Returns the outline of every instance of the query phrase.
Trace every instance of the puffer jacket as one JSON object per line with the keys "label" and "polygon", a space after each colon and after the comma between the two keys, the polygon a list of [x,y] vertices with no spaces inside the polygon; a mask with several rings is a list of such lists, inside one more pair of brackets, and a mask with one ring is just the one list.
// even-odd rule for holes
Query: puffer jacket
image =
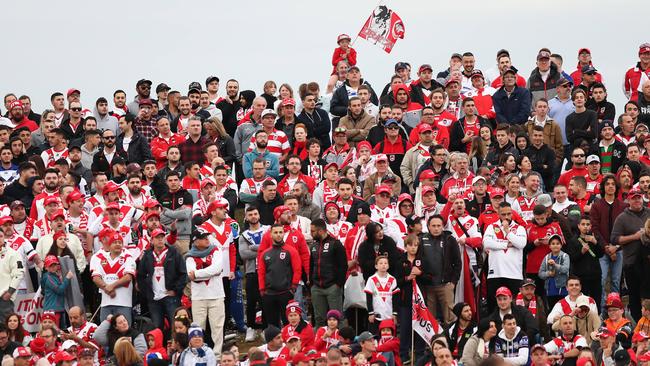
{"label": "puffer jacket", "polygon": [[550,71],[546,81],[543,80],[538,67],[532,71],[527,83],[527,89],[532,93],[533,106],[536,101],[542,98],[549,100],[553,98],[557,95],[556,86],[557,88],[557,83],[562,76],[555,65],[551,63]]}

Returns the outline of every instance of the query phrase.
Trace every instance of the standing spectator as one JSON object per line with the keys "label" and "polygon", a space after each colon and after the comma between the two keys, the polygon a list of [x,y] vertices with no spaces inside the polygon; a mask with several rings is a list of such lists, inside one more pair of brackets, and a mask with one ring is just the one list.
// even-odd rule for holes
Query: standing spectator
{"label": "standing spectator", "polygon": [[562,76],[558,70],[557,66],[550,61],[551,53],[545,50],[541,50],[537,56],[537,67],[532,71],[527,83],[527,87],[530,91],[533,99],[533,103],[542,98],[548,100],[555,97],[557,83]]}
{"label": "standing spectator", "polygon": [[272,225],[275,221],[274,213],[276,208],[283,204],[283,199],[277,193],[277,183],[273,180],[267,180],[262,183],[261,190],[252,204],[258,208],[260,213],[260,222],[264,225]]}
{"label": "standing spectator", "polygon": [[596,111],[598,117],[598,121],[601,122],[604,120],[614,120],[616,112],[614,104],[610,103],[607,99],[607,90],[605,86],[600,82],[596,82],[591,86],[592,98],[588,101],[587,108]]}
{"label": "standing spectator", "polygon": [[544,97],[535,102],[534,107],[534,114],[526,124],[528,135],[532,136],[534,126],[539,126],[543,128],[544,143],[553,149],[555,153],[557,166],[560,166],[560,164],[564,155],[563,141],[563,132],[558,123],[548,116],[549,106],[549,102]]}
{"label": "standing spectator", "polygon": [[202,124],[200,117],[192,116],[189,120],[187,127],[187,132],[188,132],[186,140],[179,145],[183,162],[195,162],[202,166],[204,161],[203,146],[208,143],[207,139],[201,136]]}
{"label": "standing spectator", "polygon": [[[498,210],[500,220],[488,226],[483,237],[483,244],[485,249],[490,251],[489,260],[489,266],[490,270],[487,276],[487,281],[488,293],[494,293],[496,289],[504,286],[510,289],[511,293],[519,288],[522,279],[523,259],[522,260],[523,249],[526,244],[526,233],[525,228],[512,220],[512,207],[506,202],[502,202]],[[496,304],[493,300],[490,309],[494,309]]]}
{"label": "standing spectator", "polygon": [[309,93],[303,96],[302,99],[303,109],[296,119],[303,123],[309,123],[312,127],[314,137],[320,141],[322,150],[325,150],[331,146],[330,132],[331,130],[331,124],[328,113],[323,109],[317,106],[316,102],[317,96],[313,94]]}
{"label": "standing spectator", "polygon": [[599,154],[601,165],[601,171],[603,174],[608,173],[616,173],[623,162],[624,162],[627,149],[624,143],[615,138],[614,126],[612,120],[604,120],[600,125],[600,131]]}
{"label": "standing spectator", "polygon": [[[571,272],[582,279],[584,282],[583,291],[585,295],[589,296],[598,301],[602,295],[602,290],[600,282],[601,274],[600,259],[603,255],[603,243],[598,241],[596,236],[592,232],[592,225],[588,216],[582,216],[578,224],[578,229],[579,235],[577,240],[569,240],[564,250],[570,255],[571,268]],[[592,213],[594,208],[592,204]]]}
{"label": "standing spectator", "polygon": [[161,224],[168,225],[175,221],[178,238],[175,245],[181,255],[185,255],[189,248],[189,240],[191,229],[191,216],[193,201],[192,195],[185,189],[181,185],[180,175],[176,172],[169,172],[166,177],[167,188],[167,192],[160,196],[159,200],[163,209],[161,213]]}
{"label": "standing spectator", "polygon": [[556,184],[561,185],[568,187],[572,178],[578,176],[583,177],[588,174],[588,170],[585,166],[586,158],[585,150],[581,148],[573,148],[571,155],[572,168],[563,173]]}
{"label": "standing spectator", "polygon": [[545,127],[534,125],[536,126],[529,126],[529,134],[531,138],[531,145],[523,152],[524,156],[527,156],[530,160],[532,170],[540,174],[547,192],[554,186],[553,175],[559,159],[560,163],[563,155],[563,148],[561,143],[559,146],[559,151],[553,149],[545,143]]}
{"label": "standing spectator", "polygon": [[[578,52],[578,63],[575,71],[573,71],[570,75],[575,84],[582,84],[583,68],[589,66],[593,66],[592,59],[591,51],[587,48],[581,48]],[[597,82],[602,83],[602,75],[599,73],[595,73],[595,79]]]}
{"label": "standing spectator", "polygon": [[[370,100],[373,104],[378,105],[379,101],[375,92],[367,81],[362,78],[360,70],[357,66],[350,66],[347,71],[346,80],[342,86],[337,88],[333,94],[330,106],[330,113],[337,117],[342,117],[346,115],[350,102],[351,97],[355,97],[359,86],[365,84],[369,86],[371,95]],[[332,127],[334,128],[339,125],[335,120]],[[360,101],[359,102],[359,106],[361,106]]]}
{"label": "standing spectator", "polygon": [[568,277],[570,265],[570,258],[565,252],[561,250],[564,243],[563,237],[559,235],[552,235],[548,240],[548,245],[551,251],[542,259],[538,274],[540,279],[545,280],[545,296],[548,302],[549,307],[553,307],[560,299],[567,295],[566,284]]}
{"label": "standing spectator", "polygon": [[144,137],[148,144],[150,144],[152,139],[158,134],[158,131],[156,130],[155,121],[152,114],[153,104],[150,99],[145,99],[140,101],[139,106],[139,110],[137,113],[137,117],[133,124],[134,129],[138,132]]}
{"label": "standing spectator", "polygon": [[178,146],[185,141],[185,136],[172,132],[170,128],[170,120],[166,117],[160,117],[156,123],[157,129],[159,133],[158,136],[154,137],[151,142],[151,154],[156,161],[156,168],[161,169],[166,165],[167,159],[167,151],[170,146]]}
{"label": "standing spectator", "polygon": [[556,96],[549,100],[549,110],[548,112],[549,116],[557,122],[561,130],[562,141],[564,145],[568,144],[566,132],[566,117],[575,111],[575,106],[573,103],[571,96],[571,91],[574,83],[565,78],[561,78],[556,85]]}
{"label": "standing spectator", "polygon": [[590,144],[597,140],[598,132],[598,122],[596,112],[586,109],[586,103],[588,98],[587,93],[580,89],[576,89],[572,94],[572,99],[575,106],[575,111],[566,117],[566,135],[568,143],[573,144],[575,147],[579,138],[586,139]]}
{"label": "standing spectator", "polygon": [[650,53],[650,43],[644,43],[639,46],[638,57],[640,58],[635,67],[628,69],[625,75],[624,80],[623,90],[627,98],[633,101],[637,101],[639,87],[642,80],[650,78]]}
{"label": "standing spectator", "polygon": [[[66,274],[64,278],[61,272],[61,266],[57,256],[50,254],[44,259],[44,270],[40,282],[43,293],[44,302],[43,307],[43,311],[51,311],[55,314],[57,326],[61,328],[67,327],[67,321],[64,317],[65,308],[64,307],[66,289],[70,286],[70,280],[75,276],[73,272],[69,270]],[[64,235],[62,231],[60,233],[59,237]]]}
{"label": "standing spectator", "polygon": [[634,188],[627,194],[627,199],[629,206],[615,219],[611,235],[611,240],[612,244],[622,247],[623,263],[623,269],[628,290],[630,313],[634,319],[640,319],[641,315],[641,308],[640,285],[642,270],[642,257],[640,254],[641,241],[640,240],[645,223],[650,217],[650,208],[646,207],[643,201],[643,194],[638,188]]}
{"label": "standing spectator", "polygon": [[532,97],[531,92],[527,89],[516,85],[517,68],[511,67],[503,73],[503,86],[496,91],[492,97],[496,116],[497,123],[502,123],[514,125],[524,125],[528,119],[529,114],[531,110],[531,101]]}
{"label": "standing spectator", "polygon": [[324,220],[318,219],[310,223],[311,235],[314,241],[314,244],[311,249],[311,260],[310,273],[312,274],[311,283],[312,302],[314,306],[314,315],[317,327],[324,326],[327,320],[325,316],[330,310],[342,311],[342,302],[343,286],[345,283],[345,271],[340,270],[347,267],[347,259],[345,249],[340,241],[331,236],[327,230],[327,226]]}
{"label": "standing spectator", "polygon": [[133,129],[133,115],[128,114],[119,118],[119,127],[121,131],[120,135],[117,138],[116,146],[122,151],[126,152],[126,160],[129,162],[139,162],[152,159],[152,158],[150,145],[139,132]]}
{"label": "standing spectator", "polygon": [[371,128],[374,124],[374,120],[372,116],[368,115],[363,109],[360,98],[356,97],[351,97],[349,101],[348,111],[347,115],[341,118],[338,126],[346,128],[347,141],[351,144],[349,145],[353,147],[359,142],[366,139]]}
{"label": "standing spectator", "polygon": [[224,270],[222,256],[229,255],[220,251],[218,247],[210,243],[209,239],[210,233],[197,231],[193,235],[192,241],[193,245],[186,257],[187,274],[190,281],[193,320],[198,324],[198,329],[205,329],[208,318],[211,326],[211,334],[214,344],[214,353],[220,355],[223,343],[223,329],[225,318],[225,307],[224,302],[225,294],[221,277]]}

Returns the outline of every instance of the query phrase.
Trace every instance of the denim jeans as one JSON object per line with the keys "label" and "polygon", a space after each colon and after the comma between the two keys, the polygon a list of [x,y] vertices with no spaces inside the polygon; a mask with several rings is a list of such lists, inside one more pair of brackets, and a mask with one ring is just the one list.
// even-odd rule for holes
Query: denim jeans
{"label": "denim jeans", "polygon": [[301,281],[299,285],[297,286],[293,299],[298,302],[302,312],[301,318],[306,321],[309,319],[307,318],[308,312],[306,306],[305,300],[303,295],[304,291],[304,286]]}
{"label": "denim jeans", "polygon": [[106,319],[110,315],[116,316],[117,315],[124,315],[127,320],[129,325],[132,325],[132,308],[123,306],[108,305],[101,307],[100,312],[100,323]]}
{"label": "denim jeans", "polygon": [[615,261],[612,261],[609,256],[605,255],[599,259],[601,268],[601,284],[603,289],[601,299],[601,309],[604,307],[607,293],[605,290],[608,275],[611,269],[611,286],[609,292],[613,292],[620,293],[620,287],[623,265],[623,256],[622,252],[617,252],[617,257]]}
{"label": "denim jeans", "polygon": [[153,300],[148,303],[150,314],[151,319],[155,327],[160,329],[164,331],[164,321],[165,317],[168,320],[170,328],[174,329],[173,328],[173,322],[174,312],[176,308],[180,306],[180,298],[177,296],[168,296],[158,300]]}

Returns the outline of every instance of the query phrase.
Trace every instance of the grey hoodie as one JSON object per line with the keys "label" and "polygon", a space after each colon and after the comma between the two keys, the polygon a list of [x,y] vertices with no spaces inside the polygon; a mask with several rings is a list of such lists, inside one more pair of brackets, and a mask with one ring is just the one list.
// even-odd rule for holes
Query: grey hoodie
{"label": "grey hoodie", "polygon": [[97,128],[101,130],[105,130],[109,129],[113,131],[117,136],[118,132],[118,119],[108,113],[102,117],[96,108],[93,109],[93,114],[97,121]]}

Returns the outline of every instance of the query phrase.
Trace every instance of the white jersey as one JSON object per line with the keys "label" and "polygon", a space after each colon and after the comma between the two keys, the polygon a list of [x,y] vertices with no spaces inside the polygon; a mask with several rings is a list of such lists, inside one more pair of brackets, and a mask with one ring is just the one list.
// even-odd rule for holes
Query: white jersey
{"label": "white jersey", "polygon": [[392,296],[400,291],[397,285],[397,280],[389,274],[386,274],[386,277],[381,277],[376,273],[368,278],[364,290],[365,293],[372,295],[372,302],[374,314],[376,318],[381,320],[390,319],[393,315],[394,310],[393,309]]}
{"label": "white jersey", "polygon": [[527,243],[527,235],[524,227],[513,222],[510,223],[508,232],[506,233],[503,228],[500,221],[499,221],[488,226],[483,237],[483,241],[484,249],[489,252],[489,266],[488,279],[495,278],[504,278],[522,280],[523,262],[523,250]]}
{"label": "white jersey", "polygon": [[[106,284],[111,284],[116,282],[124,276],[129,274],[135,278],[136,270],[136,264],[134,260],[128,252],[124,251],[118,256],[114,260],[108,252],[100,251],[92,256],[90,263],[90,269],[92,277],[101,277]],[[101,306],[118,306],[131,307],[133,304],[132,294],[133,290],[132,285],[133,281],[129,281],[127,285],[115,288],[115,297],[112,298],[102,290],[100,290],[102,297]]]}

